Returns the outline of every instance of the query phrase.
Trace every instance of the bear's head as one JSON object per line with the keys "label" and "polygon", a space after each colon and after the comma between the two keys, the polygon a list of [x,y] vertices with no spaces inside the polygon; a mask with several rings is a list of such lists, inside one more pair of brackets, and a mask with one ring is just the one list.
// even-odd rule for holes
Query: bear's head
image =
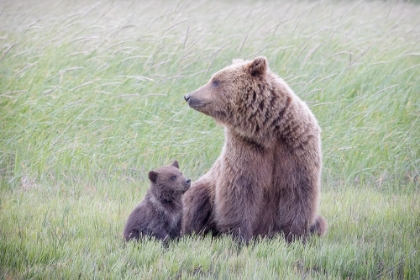
{"label": "bear's head", "polygon": [[268,67],[268,63],[266,57],[256,57],[253,61],[236,60],[229,66],[215,73],[212,77],[209,82],[193,92],[184,96],[184,98],[190,107],[200,112],[212,117],[219,123],[233,129],[247,138],[260,138],[267,137],[266,132],[261,131],[265,121],[272,116],[273,110],[281,96],[273,89],[277,83],[278,77],[271,73]]}
{"label": "bear's head", "polygon": [[158,168],[149,172],[148,176],[151,183],[152,192],[161,200],[166,201],[171,201],[178,198],[183,194],[190,188],[191,184],[191,180],[183,176],[183,175],[179,169],[178,161],[174,161],[172,164]]}

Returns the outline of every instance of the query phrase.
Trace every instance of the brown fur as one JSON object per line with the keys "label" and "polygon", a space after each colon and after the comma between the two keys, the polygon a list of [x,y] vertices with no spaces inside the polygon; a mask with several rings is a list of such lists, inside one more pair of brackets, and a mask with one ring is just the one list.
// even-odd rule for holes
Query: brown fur
{"label": "brown fur", "polygon": [[124,238],[128,241],[131,239],[137,239],[148,236],[163,240],[173,239],[180,236],[183,205],[182,196],[189,188],[191,184],[191,180],[184,177],[179,169],[178,161],[174,161],[171,165],[161,167],[155,170],[149,172],[149,178],[151,185],[144,199],[131,213],[125,226],[124,233]]}
{"label": "brown fur", "polygon": [[299,99],[284,81],[269,70],[266,58],[258,57],[251,61],[235,60],[232,65],[215,73],[209,82],[191,94],[184,96],[190,107],[213,118],[225,128],[225,143],[221,154],[208,172],[196,181],[184,196],[184,206],[183,230],[186,234],[211,232],[220,233],[230,233],[240,239],[247,241],[256,236],[265,236],[270,237],[277,233],[283,232],[288,241],[298,238],[306,238],[311,232],[322,236],[326,231],[327,225],[323,217],[318,215],[321,169],[322,165],[320,131],[317,121],[307,105]]}

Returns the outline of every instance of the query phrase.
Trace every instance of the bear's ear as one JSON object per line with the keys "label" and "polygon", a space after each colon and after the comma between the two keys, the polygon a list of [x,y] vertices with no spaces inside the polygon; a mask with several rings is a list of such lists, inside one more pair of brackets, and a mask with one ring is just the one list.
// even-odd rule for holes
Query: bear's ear
{"label": "bear's ear", "polygon": [[154,171],[150,171],[148,175],[149,178],[151,182],[156,183],[158,175],[158,173]]}
{"label": "bear's ear", "polygon": [[259,76],[266,73],[268,65],[267,59],[265,57],[261,56],[257,57],[251,62],[249,66],[249,70],[252,76]]}
{"label": "bear's ear", "polygon": [[177,160],[176,160],[172,163],[172,167],[173,166],[179,169],[179,164]]}

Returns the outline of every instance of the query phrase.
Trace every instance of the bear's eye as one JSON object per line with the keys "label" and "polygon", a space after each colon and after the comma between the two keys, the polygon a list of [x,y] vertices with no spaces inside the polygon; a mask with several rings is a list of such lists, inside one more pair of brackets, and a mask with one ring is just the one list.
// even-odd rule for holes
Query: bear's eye
{"label": "bear's eye", "polygon": [[174,181],[176,178],[176,176],[174,174],[173,177],[172,175],[170,179]]}
{"label": "bear's eye", "polygon": [[212,84],[215,88],[216,87],[220,84],[220,80],[216,79],[213,79]]}

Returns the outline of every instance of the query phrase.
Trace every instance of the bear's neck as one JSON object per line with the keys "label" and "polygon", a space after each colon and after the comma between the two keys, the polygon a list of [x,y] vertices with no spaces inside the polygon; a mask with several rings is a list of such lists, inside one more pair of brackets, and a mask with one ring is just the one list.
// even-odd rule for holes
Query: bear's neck
{"label": "bear's neck", "polygon": [[240,132],[235,129],[231,129],[226,127],[225,130],[225,137],[227,142],[226,145],[227,149],[233,149],[238,146],[236,145],[240,143],[242,144],[239,146],[247,146],[252,148],[256,150],[261,150],[261,151],[269,148],[269,147],[266,142],[262,141],[258,136],[254,135],[250,136],[241,132]]}
{"label": "bear's neck", "polygon": [[170,192],[159,192],[151,190],[150,190],[148,194],[147,195],[149,199],[155,207],[161,211],[168,212],[179,211],[177,210],[182,209],[182,196],[177,194],[173,192],[169,193]]}

